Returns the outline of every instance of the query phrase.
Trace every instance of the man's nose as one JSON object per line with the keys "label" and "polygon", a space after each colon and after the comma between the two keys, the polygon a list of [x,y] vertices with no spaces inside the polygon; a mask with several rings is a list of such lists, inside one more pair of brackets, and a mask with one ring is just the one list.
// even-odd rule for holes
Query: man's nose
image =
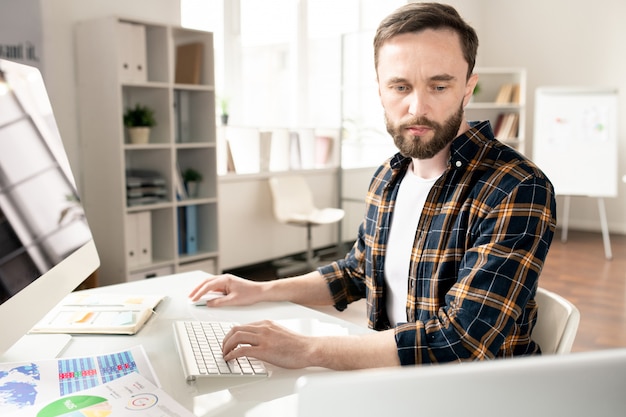
{"label": "man's nose", "polygon": [[408,112],[413,116],[419,116],[427,114],[427,107],[428,109],[426,94],[423,92],[421,92],[416,89],[407,96],[408,104],[409,108]]}

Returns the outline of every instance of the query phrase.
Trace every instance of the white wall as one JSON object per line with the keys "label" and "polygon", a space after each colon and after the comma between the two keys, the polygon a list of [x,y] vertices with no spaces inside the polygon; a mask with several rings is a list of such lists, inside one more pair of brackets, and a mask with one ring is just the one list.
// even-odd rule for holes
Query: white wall
{"label": "white wall", "polygon": [[[613,86],[619,88],[621,104],[626,102],[626,57],[622,43],[626,36],[626,27],[623,23],[626,13],[626,3],[622,0],[602,0],[591,3],[585,0],[449,0],[476,28],[481,41],[478,62],[480,66],[520,66],[528,68],[528,113],[526,130],[529,134],[530,147],[532,152],[533,100],[535,87],[546,85],[594,85]],[[40,0],[44,30],[44,45],[45,75],[60,129],[65,141],[73,168],[79,167],[78,157],[77,110],[76,102],[72,32],[74,23],[80,20],[112,14],[168,23],[178,23],[180,19],[179,0],[58,0],[52,1]],[[596,202],[590,199],[573,198],[569,227],[599,230]],[[606,200],[609,225],[612,231],[626,234],[626,185],[620,182],[619,198]],[[620,177],[626,173],[626,104],[620,107],[620,172]]]}
{"label": "white wall", "polygon": [[[487,17],[479,29],[480,45],[479,52],[481,66],[519,66],[527,68],[527,131],[532,152],[535,89],[540,86],[605,86],[618,88],[620,106],[618,115],[619,155],[619,178],[626,174],[626,55],[623,42],[626,37],[626,3],[622,0],[604,0],[592,2],[580,0],[483,0],[478,3]],[[596,199],[576,197],[571,199],[570,228],[601,230]],[[626,234],[626,184],[619,181],[618,198],[605,199],[610,231]]]}
{"label": "white wall", "polygon": [[81,180],[79,155],[80,139],[78,135],[78,114],[74,50],[74,27],[77,22],[94,18],[114,15],[169,24],[180,24],[180,0],[63,0],[39,0],[40,4],[43,29],[44,46],[42,51],[43,73],[54,110],[57,122],[66,147],[69,159],[80,187]]}

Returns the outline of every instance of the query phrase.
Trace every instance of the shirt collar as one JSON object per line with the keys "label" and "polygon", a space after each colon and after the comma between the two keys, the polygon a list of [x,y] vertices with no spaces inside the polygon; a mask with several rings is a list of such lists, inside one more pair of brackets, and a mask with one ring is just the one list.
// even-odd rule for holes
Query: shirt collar
{"label": "shirt collar", "polygon": [[[481,122],[468,122],[471,128],[453,140],[450,149],[450,157],[449,164],[451,169],[458,169],[463,167],[476,158],[477,154],[481,148],[488,145],[488,143],[494,140],[493,132],[489,121]],[[390,159],[390,165],[393,171],[400,171],[406,169],[411,162],[411,158],[403,156],[398,152]]]}

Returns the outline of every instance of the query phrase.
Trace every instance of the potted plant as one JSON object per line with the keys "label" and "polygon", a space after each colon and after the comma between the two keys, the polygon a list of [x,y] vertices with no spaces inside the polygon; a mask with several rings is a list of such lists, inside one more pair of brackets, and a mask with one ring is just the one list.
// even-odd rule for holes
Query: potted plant
{"label": "potted plant", "polygon": [[198,197],[198,190],[199,184],[203,178],[202,174],[194,168],[187,168],[182,172],[182,176],[187,192],[190,197]]}
{"label": "potted plant", "polygon": [[131,143],[146,143],[149,141],[150,129],[157,124],[154,115],[154,110],[144,105],[137,104],[132,108],[127,108],[123,116],[124,125],[128,131]]}
{"label": "potted plant", "polygon": [[226,125],[228,124],[229,112],[228,108],[229,106],[229,102],[227,98],[221,98],[220,101],[220,108],[221,114],[220,114],[222,125]]}

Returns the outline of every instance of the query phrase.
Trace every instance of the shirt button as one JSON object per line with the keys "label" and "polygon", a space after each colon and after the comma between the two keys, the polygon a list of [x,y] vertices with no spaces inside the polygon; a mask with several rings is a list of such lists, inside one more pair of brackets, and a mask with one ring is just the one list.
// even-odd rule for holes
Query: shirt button
{"label": "shirt button", "polygon": [[455,165],[458,169],[459,168],[462,166],[462,162],[459,160],[458,159],[455,163]]}

